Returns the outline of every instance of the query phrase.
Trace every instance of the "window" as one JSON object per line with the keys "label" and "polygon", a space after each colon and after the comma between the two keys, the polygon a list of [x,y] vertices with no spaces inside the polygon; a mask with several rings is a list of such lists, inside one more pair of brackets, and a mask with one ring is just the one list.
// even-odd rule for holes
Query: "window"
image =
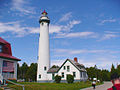
{"label": "window", "polygon": [[64,71],[66,69],[65,65],[64,67]]}
{"label": "window", "polygon": [[3,61],[3,67],[7,67],[7,62],[5,61]]}
{"label": "window", "polygon": [[41,25],[43,26],[44,24],[42,21]]}
{"label": "window", "polygon": [[41,78],[41,75],[39,75],[39,78]]}
{"label": "window", "polygon": [[0,54],[2,51],[2,45],[0,45]]}
{"label": "window", "polygon": [[80,72],[81,77],[82,79],[82,72]]}
{"label": "window", "polygon": [[67,66],[67,70],[69,73],[70,69],[70,66]]}
{"label": "window", "polygon": [[54,80],[55,76],[54,72],[52,75],[52,80]]}
{"label": "window", "polygon": [[44,68],[45,72],[47,69],[46,65]]}
{"label": "window", "polygon": [[62,78],[64,78],[64,72],[62,72]]}
{"label": "window", "polygon": [[73,72],[73,76],[76,77],[76,72]]}

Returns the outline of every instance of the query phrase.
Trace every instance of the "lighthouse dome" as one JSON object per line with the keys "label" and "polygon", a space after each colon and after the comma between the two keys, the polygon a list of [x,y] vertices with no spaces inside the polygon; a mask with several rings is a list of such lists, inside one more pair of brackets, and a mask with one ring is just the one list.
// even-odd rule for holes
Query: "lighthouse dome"
{"label": "lighthouse dome", "polygon": [[50,23],[50,20],[47,15],[47,12],[45,10],[42,12],[42,17],[41,15],[39,22],[42,23],[40,22],[45,22]]}

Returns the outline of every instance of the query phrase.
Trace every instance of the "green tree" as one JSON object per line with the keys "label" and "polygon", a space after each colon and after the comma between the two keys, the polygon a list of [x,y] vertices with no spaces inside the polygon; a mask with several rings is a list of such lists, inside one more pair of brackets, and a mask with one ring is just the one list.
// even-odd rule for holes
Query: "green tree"
{"label": "green tree", "polygon": [[20,79],[21,77],[21,70],[18,62],[17,65],[17,78]]}
{"label": "green tree", "polygon": [[22,74],[21,78],[26,80],[26,74],[29,67],[28,66],[25,62],[24,62],[21,67],[21,76]]}
{"label": "green tree", "polygon": [[114,72],[118,72],[117,71],[112,63],[111,70],[111,74],[116,73]]}
{"label": "green tree", "polygon": [[54,65],[50,68],[59,68],[59,66]]}
{"label": "green tree", "polygon": [[117,65],[117,72],[120,77],[120,65]]}
{"label": "green tree", "polygon": [[74,76],[70,74],[68,74],[66,78],[67,82],[69,83],[73,83],[74,81]]}
{"label": "green tree", "polygon": [[57,75],[55,77],[55,81],[56,83],[60,83],[61,79],[61,76]]}
{"label": "green tree", "polygon": [[102,70],[101,73],[101,80],[104,81],[109,81],[110,79],[110,72],[107,70]]}
{"label": "green tree", "polygon": [[89,67],[91,68],[86,68],[88,76],[88,77],[92,79],[96,77],[96,71],[94,67]]}
{"label": "green tree", "polygon": [[31,63],[31,64],[27,71],[26,76],[27,81],[36,81],[37,71],[37,63]]}
{"label": "green tree", "polygon": [[110,80],[110,72],[107,70],[102,69],[104,70],[102,70],[97,68],[96,64],[94,67],[86,68],[87,72],[89,78],[94,79],[92,78],[96,78],[102,81],[106,81]]}

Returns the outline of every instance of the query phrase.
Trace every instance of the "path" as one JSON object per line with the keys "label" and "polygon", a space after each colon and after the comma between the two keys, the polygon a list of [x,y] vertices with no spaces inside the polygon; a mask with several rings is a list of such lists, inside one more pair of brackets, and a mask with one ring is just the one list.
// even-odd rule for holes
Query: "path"
{"label": "path", "polygon": [[[96,89],[94,90],[106,90],[111,87],[112,87],[112,83],[110,82],[105,82],[103,83],[105,84],[96,86]],[[82,90],[93,90],[93,87],[89,87],[91,88],[79,89]]]}

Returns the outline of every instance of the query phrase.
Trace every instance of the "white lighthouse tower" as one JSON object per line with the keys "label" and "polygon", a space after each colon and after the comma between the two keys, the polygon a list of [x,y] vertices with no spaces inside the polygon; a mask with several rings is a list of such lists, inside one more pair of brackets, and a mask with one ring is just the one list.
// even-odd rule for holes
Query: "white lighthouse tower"
{"label": "white lighthouse tower", "polygon": [[48,69],[49,71],[50,65],[50,61],[49,46],[49,25],[50,21],[47,15],[47,12],[45,10],[42,12],[42,16],[41,16],[39,21],[40,25],[40,30],[39,45],[38,60],[37,76],[37,81],[40,82],[45,82],[48,80],[47,73]]}

